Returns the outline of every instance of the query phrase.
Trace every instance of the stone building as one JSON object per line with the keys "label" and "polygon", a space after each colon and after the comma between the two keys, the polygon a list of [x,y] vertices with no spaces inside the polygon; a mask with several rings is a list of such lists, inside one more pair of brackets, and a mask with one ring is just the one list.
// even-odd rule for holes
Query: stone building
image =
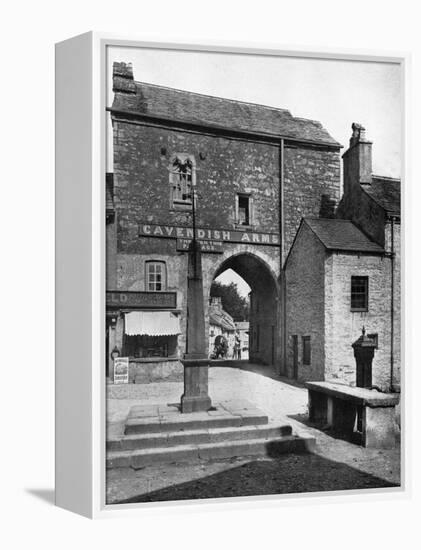
{"label": "stone building", "polygon": [[[132,376],[141,378],[164,365],[160,372],[164,375],[181,370],[179,359],[185,351],[187,263],[186,249],[192,237],[192,189],[197,190],[195,206],[197,233],[203,249],[203,269],[206,312],[211,284],[216,277],[229,268],[237,272],[251,287],[249,360],[275,365],[278,370],[285,370],[285,290],[283,264],[303,217],[331,216],[340,198],[340,146],[318,122],[295,117],[287,110],[198,94],[135,81],[131,64],[113,63],[113,104],[108,108],[113,128],[113,176],[107,185],[107,332],[108,375],[112,376],[112,353],[129,356]],[[162,334],[133,334],[134,330],[145,330],[146,318],[155,320],[151,326],[161,328]]]}
{"label": "stone building", "polygon": [[285,264],[286,291],[287,375],[303,380],[337,380],[356,385],[356,365],[352,344],[360,335],[363,326],[375,343],[376,350],[373,362],[372,383],[384,390],[400,390],[400,180],[372,175],[372,143],[365,138],[364,129],[359,125],[354,124],[349,148],[343,156],[344,174],[344,193],[336,213],[337,219],[303,218]]}

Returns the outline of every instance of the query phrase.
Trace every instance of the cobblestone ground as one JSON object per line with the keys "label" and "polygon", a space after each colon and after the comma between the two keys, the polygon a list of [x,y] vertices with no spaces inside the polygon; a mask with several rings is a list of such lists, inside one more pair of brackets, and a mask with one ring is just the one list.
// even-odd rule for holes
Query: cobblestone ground
{"label": "cobblestone ground", "polygon": [[[386,450],[366,449],[334,437],[306,424],[307,414],[307,392],[303,387],[273,375],[270,369],[255,365],[250,365],[241,369],[225,367],[212,367],[209,371],[209,390],[213,401],[241,398],[249,400],[265,412],[271,421],[288,421],[297,432],[304,431],[315,436],[317,442],[314,454],[290,454],[274,459],[247,459],[241,458],[213,461],[203,461],[190,464],[175,464],[147,467],[136,471],[124,468],[110,470],[107,475],[107,503],[140,502],[257,495],[398,486],[400,482],[400,449]],[[178,402],[183,391],[183,384],[175,382],[162,382],[148,385],[108,386],[107,417],[109,434],[122,433],[124,423],[131,406],[140,403],[165,403]]]}

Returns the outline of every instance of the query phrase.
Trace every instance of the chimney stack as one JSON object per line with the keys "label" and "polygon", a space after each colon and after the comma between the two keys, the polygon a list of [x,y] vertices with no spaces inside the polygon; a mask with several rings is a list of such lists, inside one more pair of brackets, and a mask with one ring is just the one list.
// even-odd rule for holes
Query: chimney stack
{"label": "chimney stack", "polygon": [[352,135],[350,139],[349,149],[343,155],[344,185],[344,193],[346,194],[352,191],[353,186],[358,185],[371,184],[372,178],[372,142],[366,139],[365,129],[360,123],[352,123]]}
{"label": "chimney stack", "polygon": [[113,92],[127,93],[136,94],[136,86],[134,80],[133,72],[133,68],[131,63],[119,62],[113,62]]}

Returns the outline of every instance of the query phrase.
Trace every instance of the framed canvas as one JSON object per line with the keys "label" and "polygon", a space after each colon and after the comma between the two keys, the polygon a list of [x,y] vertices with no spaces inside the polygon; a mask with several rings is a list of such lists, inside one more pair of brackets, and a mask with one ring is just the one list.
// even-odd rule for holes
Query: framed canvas
{"label": "framed canvas", "polygon": [[406,56],[251,48],[244,45],[149,43],[89,32],[56,45],[56,504],[89,517],[104,517],[156,504],[229,502],[239,506],[251,498],[370,496],[405,491],[405,385],[401,257],[404,249],[401,197],[405,163],[404,146]]}

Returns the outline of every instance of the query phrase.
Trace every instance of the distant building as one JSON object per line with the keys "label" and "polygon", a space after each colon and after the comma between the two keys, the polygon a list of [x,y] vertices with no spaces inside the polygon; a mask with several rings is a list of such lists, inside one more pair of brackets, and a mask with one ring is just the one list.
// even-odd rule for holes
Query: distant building
{"label": "distant building", "polygon": [[241,354],[240,358],[243,360],[247,360],[249,357],[249,321],[242,321],[240,322],[235,322],[236,331],[238,332],[240,341],[240,350]]}
{"label": "distant building", "polygon": [[353,385],[356,381],[356,363],[351,345],[361,334],[363,325],[377,346],[373,362],[373,384],[385,389],[400,388],[400,180],[371,175],[371,142],[366,141],[363,127],[354,124],[350,147],[344,154],[344,194],[337,211],[338,219],[303,218],[285,264],[287,355],[287,375],[302,380],[340,380]]}

